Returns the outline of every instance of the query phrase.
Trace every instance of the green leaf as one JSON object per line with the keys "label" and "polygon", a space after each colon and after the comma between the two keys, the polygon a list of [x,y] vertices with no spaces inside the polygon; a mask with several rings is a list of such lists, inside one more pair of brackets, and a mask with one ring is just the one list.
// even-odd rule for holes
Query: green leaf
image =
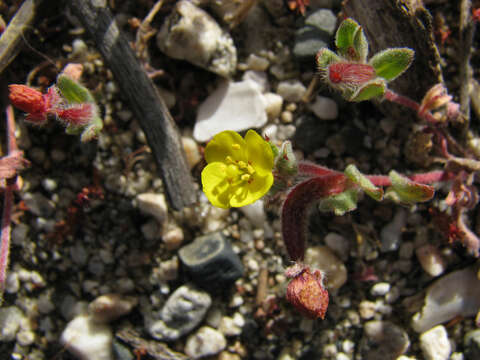
{"label": "green leaf", "polygon": [[373,66],[375,69],[377,76],[381,77],[389,81],[393,80],[405,71],[411,64],[413,60],[414,56],[414,50],[407,48],[394,48],[392,49],[387,49],[378,53],[370,59],[369,64]]}
{"label": "green leaf", "polygon": [[57,85],[62,95],[68,102],[72,103],[76,103],[95,102],[93,97],[88,89],[77,82],[67,75],[62,74],[57,77]]}
{"label": "green leaf", "polygon": [[368,49],[368,43],[361,27],[357,22],[350,18],[346,18],[340,25],[336,33],[335,43],[338,50],[339,54],[349,60],[363,62],[366,60]]}
{"label": "green leaf", "polygon": [[434,188],[428,185],[415,182],[393,170],[389,172],[389,177],[393,185],[387,190],[386,198],[387,196],[393,200],[399,200],[400,202],[409,203],[424,202],[428,201],[432,199],[434,195]]}
{"label": "green leaf", "polygon": [[367,59],[368,51],[368,42],[365,35],[363,31],[360,26],[360,28],[356,33],[353,40],[353,46],[357,53],[358,53],[359,59],[358,59],[361,63],[365,63]]}
{"label": "green leaf", "polygon": [[383,198],[383,190],[372,183],[366,176],[361,173],[355,165],[351,164],[346,167],[344,172],[348,179],[360,187],[367,195],[371,197],[377,201],[381,201]]}
{"label": "green leaf", "polygon": [[376,97],[382,97],[386,90],[386,85],[383,79],[376,78],[366,83],[357,89],[347,100],[355,102],[358,102],[372,99]]}
{"label": "green leaf", "polygon": [[318,70],[323,71],[325,71],[328,65],[335,62],[340,62],[341,58],[336,54],[332,51],[326,48],[322,48],[317,52],[316,59]]}
{"label": "green leaf", "polygon": [[329,212],[333,211],[337,216],[342,216],[347,212],[355,210],[357,208],[358,196],[358,189],[351,188],[337,195],[334,195],[321,200],[319,204],[319,211]]}

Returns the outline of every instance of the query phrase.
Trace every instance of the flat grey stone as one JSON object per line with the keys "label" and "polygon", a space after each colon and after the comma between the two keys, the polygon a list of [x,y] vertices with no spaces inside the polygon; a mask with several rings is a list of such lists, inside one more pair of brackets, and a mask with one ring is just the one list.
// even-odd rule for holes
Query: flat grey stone
{"label": "flat grey stone", "polygon": [[170,341],[174,341],[189,333],[200,324],[211,304],[211,298],[209,294],[190,285],[185,285],[178,288],[168,299],[160,313],[160,319],[152,321],[147,320],[147,327],[150,334],[155,338],[159,340]]}

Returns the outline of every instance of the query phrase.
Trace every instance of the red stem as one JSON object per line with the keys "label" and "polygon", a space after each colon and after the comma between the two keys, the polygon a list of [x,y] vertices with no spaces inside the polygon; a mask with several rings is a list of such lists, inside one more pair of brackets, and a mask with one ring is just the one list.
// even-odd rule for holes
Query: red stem
{"label": "red stem", "polygon": [[[3,294],[5,287],[6,277],[9,260],[11,233],[11,214],[13,199],[13,193],[16,182],[16,176],[5,180],[4,203],[2,217],[0,243],[0,303],[3,299]],[[15,137],[15,124],[13,108],[10,104],[6,109],[7,125],[7,145],[9,154],[18,149]]]}
{"label": "red stem", "polygon": [[387,89],[384,96],[384,99],[401,105],[411,109],[415,111],[419,117],[421,117],[428,122],[434,124],[438,122],[429,111],[421,112],[423,113],[419,114],[420,104],[413,100],[405,96],[396,93],[391,90]]}

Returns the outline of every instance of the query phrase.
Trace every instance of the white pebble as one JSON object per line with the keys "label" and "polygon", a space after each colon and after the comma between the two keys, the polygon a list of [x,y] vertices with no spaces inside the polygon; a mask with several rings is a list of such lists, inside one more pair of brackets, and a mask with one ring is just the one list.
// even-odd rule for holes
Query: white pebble
{"label": "white pebble", "polygon": [[194,334],[188,337],[185,347],[185,352],[191,359],[196,359],[217,354],[226,348],[226,340],[222,333],[212,328],[207,326],[203,326]]}
{"label": "white pebble", "polygon": [[425,332],[420,335],[420,344],[425,360],[447,360],[451,352],[451,346],[446,329],[443,325],[439,325]]}
{"label": "white pebble", "polygon": [[292,102],[299,102],[302,98],[306,92],[306,88],[300,81],[296,80],[289,80],[285,81],[281,81],[278,85],[276,91],[284,100]]}
{"label": "white pebble", "polygon": [[427,273],[432,276],[439,276],[445,271],[446,267],[446,262],[438,248],[429,244],[427,244],[416,249],[416,255],[423,269]]}
{"label": "white pebble", "polygon": [[269,62],[266,58],[258,56],[254,54],[250,54],[247,60],[247,67],[252,70],[261,71],[265,71],[268,67],[270,63]]}
{"label": "white pebble", "polygon": [[385,282],[381,282],[372,286],[370,292],[372,296],[383,296],[387,294],[390,290],[390,284]]}
{"label": "white pebble", "polygon": [[281,112],[283,104],[283,99],[280,95],[273,93],[265,93],[264,96],[266,103],[266,108],[265,108],[268,118],[271,120],[278,118]]}
{"label": "white pebble", "polygon": [[322,120],[335,120],[338,116],[338,107],[337,103],[333,100],[329,98],[317,95],[313,103],[309,104],[309,108],[316,116],[318,118]]}
{"label": "white pebble", "polygon": [[136,199],[139,209],[145,214],[153,216],[162,226],[167,220],[167,206],[164,194],[148,193],[143,193],[138,195],[137,195]]}
{"label": "white pebble", "polygon": [[87,316],[78,316],[68,323],[61,335],[60,341],[66,349],[81,360],[112,360],[113,358],[111,349],[113,337],[111,329],[108,325],[95,323],[91,317]]}

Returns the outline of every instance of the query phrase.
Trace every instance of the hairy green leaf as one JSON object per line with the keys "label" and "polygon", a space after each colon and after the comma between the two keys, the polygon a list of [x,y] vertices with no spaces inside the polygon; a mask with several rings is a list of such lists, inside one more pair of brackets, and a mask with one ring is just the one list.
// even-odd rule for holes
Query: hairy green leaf
{"label": "hairy green leaf", "polygon": [[347,18],[342,22],[337,30],[336,34],[335,43],[338,50],[339,54],[348,59],[357,61],[361,59],[358,53],[355,48],[354,41],[356,35],[358,31],[362,31],[360,25],[351,18]]}
{"label": "hairy green leaf", "polygon": [[62,95],[68,102],[73,103],[83,103],[88,102],[90,103],[95,102],[93,97],[88,89],[77,82],[67,75],[62,74],[57,77],[57,85]]}
{"label": "hairy green leaf", "polygon": [[368,53],[368,42],[364,33],[361,27],[360,27],[358,31],[356,33],[353,40],[353,46],[355,50],[358,55],[359,59],[357,60],[361,62],[361,63],[365,63],[367,59]]}
{"label": "hairy green leaf", "polygon": [[316,56],[316,59],[318,70],[323,71],[325,71],[328,65],[335,62],[340,62],[341,58],[336,54],[332,51],[326,48],[321,48],[318,52]]}
{"label": "hairy green leaf", "polygon": [[355,165],[351,164],[346,167],[344,172],[348,179],[360,187],[367,195],[371,197],[377,201],[381,201],[383,198],[383,190],[372,183],[366,176],[361,173]]}
{"label": "hairy green leaf", "polygon": [[390,49],[387,49],[378,53],[370,59],[369,63],[374,67],[377,75],[378,76],[390,81],[394,79],[404,72],[411,64],[413,60],[414,56],[414,50],[407,48],[394,48]]}
{"label": "hairy green leaf", "polygon": [[357,208],[358,196],[358,189],[351,188],[337,195],[330,196],[320,201],[319,206],[319,211],[329,212],[333,211],[337,216],[341,216],[348,212],[355,210]]}
{"label": "hairy green leaf", "polygon": [[376,78],[366,83],[357,89],[348,99],[349,101],[358,102],[372,99],[376,97],[382,97],[386,90],[386,85],[383,79]]}
{"label": "hairy green leaf", "polygon": [[406,203],[426,202],[432,199],[434,195],[434,188],[431,186],[413,181],[407,177],[400,174],[393,170],[389,172],[389,177],[392,183],[392,185],[387,191],[386,197]]}

